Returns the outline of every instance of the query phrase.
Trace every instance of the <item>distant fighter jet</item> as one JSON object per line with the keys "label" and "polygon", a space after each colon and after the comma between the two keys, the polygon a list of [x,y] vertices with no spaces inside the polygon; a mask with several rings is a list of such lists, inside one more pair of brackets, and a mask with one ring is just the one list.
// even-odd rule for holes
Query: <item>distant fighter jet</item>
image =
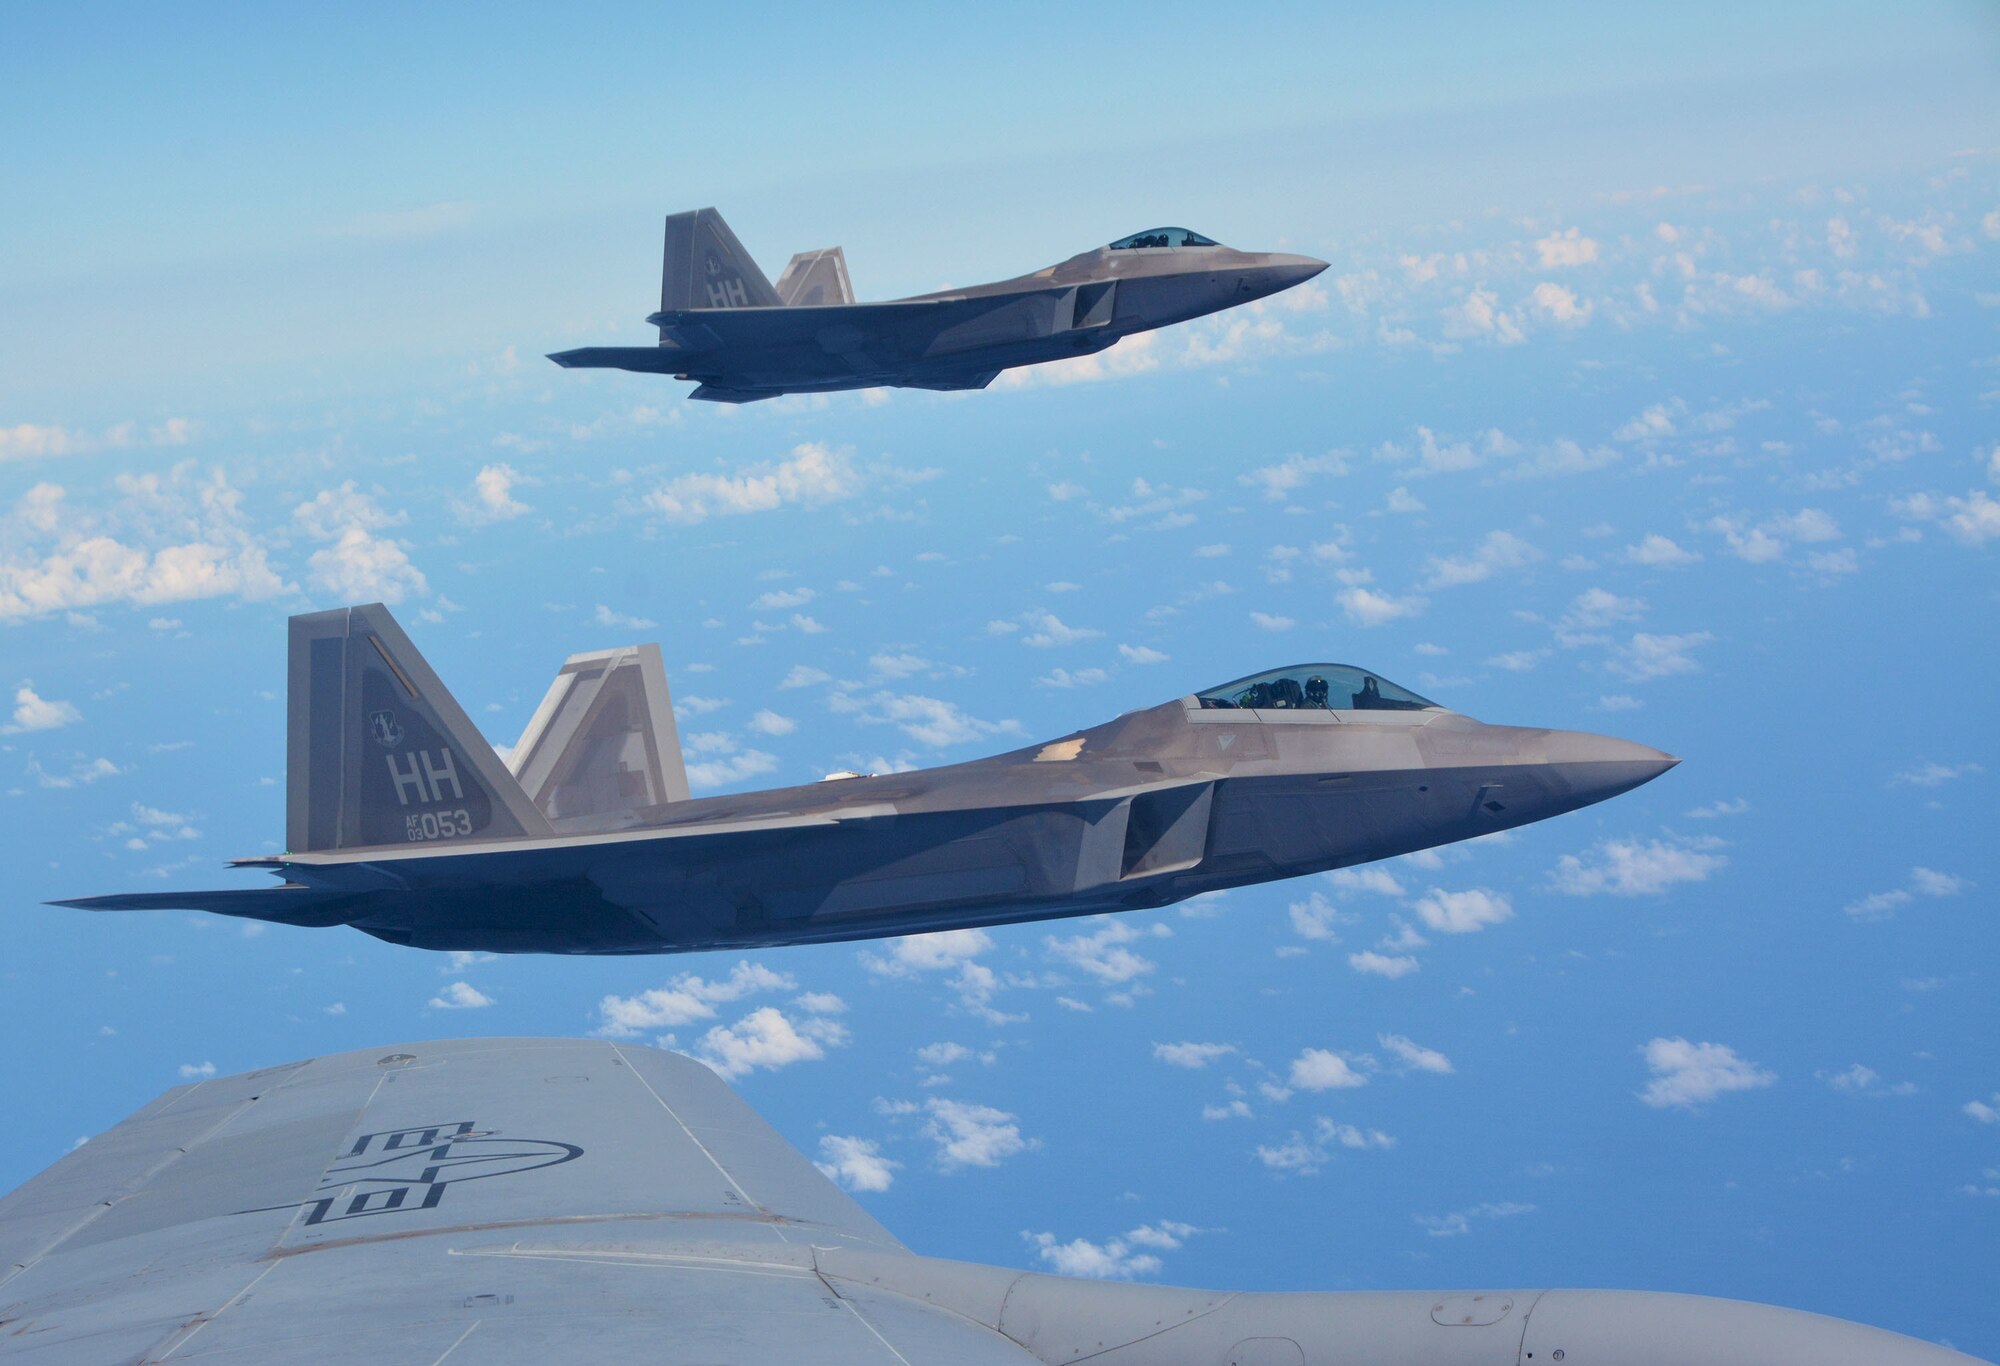
{"label": "distant fighter jet", "polygon": [[[1978,1366],[1950,1349],[1840,1319],[1727,1299],[1599,1289],[1290,1292],[1214,1291],[1084,1280],[930,1257],[906,1247],[698,1061],[651,1048],[604,1041],[520,1038],[415,1043],[299,1061],[176,1087],[0,1200],[0,1360],[60,1366],[112,1363],[316,1363],[320,1366],[646,1362],[756,1366],[1430,1366]],[[1288,1279],[1331,1279],[1329,1267],[1303,1264]]]}
{"label": "distant fighter jet", "polygon": [[302,926],[351,925],[386,941],[429,949],[572,953],[656,953],[869,938],[1159,906],[1203,892],[1351,866],[1549,818],[1642,785],[1679,761],[1650,747],[1592,734],[1483,725],[1356,667],[1312,663],[1260,673],[1004,755],[917,772],[848,776],[758,793],[690,799],[659,650],[653,645],[572,656],[504,762],[479,733],[383,606],[371,604],[290,619],[287,854],[237,861],[284,876],[283,886],[215,891],[127,893],[56,903],[95,910],[186,908]]}
{"label": "distant fighter jet", "polygon": [[1326,268],[1326,262],[1298,255],[1239,252],[1186,229],[1167,227],[1138,233],[1026,276],[882,303],[855,303],[841,247],[795,255],[773,287],[713,207],[667,217],[660,311],[647,319],[660,330],[657,347],[587,347],[555,353],[549,359],[568,368],[616,368],[700,381],[690,398],[737,403],[787,394],[890,386],[940,390],[983,389],[1001,370],[1101,351],[1126,336],[1247,303],[1302,283]]}

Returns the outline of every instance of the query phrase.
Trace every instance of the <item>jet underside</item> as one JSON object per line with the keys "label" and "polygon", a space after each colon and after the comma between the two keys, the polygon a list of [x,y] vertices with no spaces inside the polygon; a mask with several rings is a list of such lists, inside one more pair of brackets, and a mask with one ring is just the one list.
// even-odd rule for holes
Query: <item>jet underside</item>
{"label": "jet underside", "polygon": [[[348,925],[411,947],[507,952],[658,953],[859,939],[1159,906],[1206,892],[1367,862],[1543,819],[1639,785],[1672,763],[1654,750],[1572,733],[1490,727],[1444,712],[1385,727],[1322,719],[1271,724],[1190,709],[1176,701],[1038,748],[923,773],[861,777],[748,795],[691,800],[634,813],[619,828],[473,843],[345,849],[268,861],[287,886],[214,893],[146,893],[81,902],[104,910],[178,905],[308,926]],[[1613,749],[1564,757],[1563,745],[1598,740]]]}
{"label": "jet underside", "polygon": [[566,368],[613,368],[700,381],[691,398],[740,403],[784,394],[886,386],[948,390],[981,389],[1005,369],[1081,356],[1103,350],[1126,336],[1254,301],[1315,276],[1326,264],[1306,257],[1238,251],[1174,228],[1081,254],[1037,272],[987,284],[878,303],[853,302],[839,248],[799,254],[774,288],[712,208],[668,218],[661,309],[647,319],[660,330],[658,346],[582,347],[549,357]]}

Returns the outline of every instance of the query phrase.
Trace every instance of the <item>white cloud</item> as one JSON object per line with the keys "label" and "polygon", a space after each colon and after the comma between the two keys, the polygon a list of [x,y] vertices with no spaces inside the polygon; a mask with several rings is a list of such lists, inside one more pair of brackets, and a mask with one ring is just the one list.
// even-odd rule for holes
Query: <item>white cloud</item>
{"label": "white cloud", "polygon": [[1340,938],[1333,926],[1342,919],[1342,912],[1322,894],[1314,891],[1305,902],[1293,902],[1288,907],[1288,915],[1294,931],[1302,938],[1330,943],[1338,943]]}
{"label": "white cloud", "polygon": [[1491,290],[1480,288],[1467,293],[1458,304],[1444,310],[1445,332],[1448,337],[1483,337],[1505,345],[1519,344],[1527,339],[1516,316],[1500,309],[1498,295]]}
{"label": "white cloud", "polygon": [[1503,570],[1521,567],[1542,558],[1542,552],[1528,542],[1504,530],[1496,530],[1488,534],[1471,555],[1443,558],[1431,557],[1427,587],[1435,588],[1458,586],[1480,582]]}
{"label": "white cloud", "polygon": [[1415,1070],[1441,1074],[1451,1074],[1455,1070],[1448,1057],[1439,1051],[1417,1044],[1406,1036],[1394,1034],[1377,1035],[1380,1045],[1394,1055],[1406,1066]]}
{"label": "white cloud", "polygon": [[1366,1129],[1320,1116],[1315,1118],[1310,1136],[1294,1129],[1283,1144],[1258,1146],[1253,1153],[1267,1169],[1282,1175],[1312,1175],[1331,1160],[1335,1147],[1352,1151],[1385,1150],[1395,1147],[1397,1140],[1379,1129]]}
{"label": "white cloud", "polygon": [[1534,243],[1540,267],[1544,269],[1566,268],[1583,265],[1598,259],[1599,245],[1595,240],[1582,235],[1580,229],[1572,227],[1556,231]]}
{"label": "white cloud", "polygon": [[1394,980],[1419,970],[1419,961],[1413,956],[1405,954],[1385,955],[1369,950],[1349,954],[1347,962],[1352,969],[1365,974],[1378,975]]}
{"label": "white cloud", "polygon": [[1530,303],[1539,313],[1556,323],[1569,326],[1580,326],[1589,320],[1594,310],[1594,304],[1587,300],[1581,300],[1573,290],[1547,281],[1537,283],[1531,292]]}
{"label": "white cloud", "polygon": [[650,989],[630,997],[607,995],[599,1002],[600,1027],[594,1032],[604,1037],[631,1038],[648,1031],[674,1028],[716,1017],[715,1005],[731,1002],[761,991],[795,991],[797,983],[792,977],[747,960],[740,960],[725,979],[710,981],[692,973],[677,974],[666,986]]}
{"label": "white cloud", "polygon": [[795,446],[788,459],[754,465],[742,474],[690,474],[674,477],[645,495],[642,501],[645,508],[678,525],[694,525],[714,516],[744,515],[794,505],[812,509],[856,496],[867,482],[855,467],[849,451],[808,442]]}
{"label": "white cloud", "polygon": [[823,1135],[819,1143],[821,1159],[815,1164],[821,1172],[851,1192],[882,1192],[891,1188],[894,1170],[901,1168],[901,1163],[881,1155],[876,1142],[852,1136]]}
{"label": "white cloud", "polygon": [[314,583],[338,599],[349,602],[375,600],[390,604],[402,602],[406,596],[427,592],[427,579],[410,561],[403,549],[393,540],[375,537],[363,527],[353,526],[342,532],[332,545],[315,552],[307,561]]}
{"label": "white cloud", "polygon": [[1203,1069],[1211,1062],[1238,1052],[1234,1045],[1211,1043],[1183,1042],[1179,1043],[1154,1043],[1153,1054],[1157,1059],[1179,1067],[1194,1069]]}
{"label": "white cloud", "polygon": [[1122,985],[1154,971],[1157,963],[1134,952],[1126,946],[1148,937],[1165,937],[1172,932],[1166,925],[1156,923],[1147,932],[1136,929],[1128,919],[1107,920],[1095,933],[1067,937],[1045,936],[1044,945],[1050,956],[1078,968],[1106,986]]}
{"label": "white cloud", "polygon": [[886,977],[908,979],[935,972],[947,976],[949,985],[956,991],[962,1008],[994,1024],[1007,1023],[1024,1017],[1002,1014],[990,1002],[1002,985],[997,973],[976,959],[994,947],[994,940],[986,931],[974,928],[942,931],[923,935],[905,936],[890,941],[887,956],[864,952],[858,958],[869,972]]}
{"label": "white cloud", "polygon": [[707,752],[713,756],[686,765],[686,774],[691,788],[701,790],[727,785],[775,771],[780,764],[776,756],[762,750],[738,748],[733,739],[724,733],[712,732],[688,737],[689,752],[701,752],[697,747],[699,742],[706,740],[711,742]]}
{"label": "white cloud", "polygon": [[750,603],[750,608],[754,611],[767,612],[785,610],[803,606],[815,599],[816,591],[809,588],[801,587],[794,589],[766,591]]}
{"label": "white cloud", "polygon": [[1170,656],[1150,647],[1120,644],[1117,649],[1126,663],[1134,665],[1150,665],[1166,662]]}
{"label": "white cloud", "polygon": [[992,1167],[1039,1144],[1023,1138],[1016,1115],[988,1106],[932,1096],[923,1105],[929,1116],[922,1133],[936,1145],[935,1161],[940,1170],[948,1173],[969,1166]]}
{"label": "white cloud", "polygon": [[1238,483],[1260,490],[1268,501],[1283,501],[1318,476],[1345,476],[1348,472],[1348,462],[1344,453],[1330,452],[1319,456],[1289,455],[1278,463],[1260,467],[1238,477]]}
{"label": "white cloud", "polygon": [[69,701],[44,699],[35,692],[30,682],[23,682],[16,691],[11,723],[0,727],[0,734],[15,734],[51,730],[79,722],[82,713]]}
{"label": "white cloud", "polygon": [[1039,648],[1048,648],[1070,645],[1099,637],[1104,633],[1095,629],[1068,626],[1053,614],[1045,611],[1024,613],[1022,619],[1030,629],[1030,633],[1022,637],[1023,644]]}
{"label": "white cloud", "polygon": [[1996,1092],[1991,1098],[1991,1103],[1975,1099],[1966,1103],[1962,1108],[1963,1113],[1983,1124],[2000,1124],[2000,1103],[2000,1092]]}
{"label": "white cloud", "polygon": [[796,721],[766,709],[755,713],[746,724],[752,730],[767,736],[781,736],[794,732],[797,727]]}
{"label": "white cloud", "polygon": [[26,769],[43,788],[63,789],[90,785],[104,778],[119,776],[125,771],[103,756],[93,760],[80,760],[73,764],[68,774],[53,774],[42,768],[38,760],[31,756]]}
{"label": "white cloud", "polygon": [[454,504],[459,519],[474,525],[489,524],[516,518],[530,511],[530,507],[514,498],[513,488],[536,482],[523,476],[508,463],[485,465],[474,475],[471,498]]}
{"label": "white cloud", "polygon": [[1421,898],[1412,904],[1412,908],[1428,928],[1441,933],[1460,934],[1480,931],[1487,926],[1501,923],[1513,917],[1510,899],[1503,894],[1486,889],[1475,888],[1460,892],[1452,892],[1433,887]]}
{"label": "white cloud", "polygon": [[261,601],[291,589],[269,566],[267,552],[246,529],[241,495],[219,470],[203,479],[187,461],[165,473],[117,476],[113,482],[120,499],[102,512],[73,507],[64,488],[47,482],[32,486],[16,503],[11,527],[1,525],[0,552],[0,622],[117,603],[147,606],[223,596]]}
{"label": "white cloud", "polygon": [[204,1080],[216,1076],[217,1069],[211,1060],[196,1064],[181,1064],[177,1072],[183,1080]]}
{"label": "white cloud", "polygon": [[795,689],[814,686],[831,681],[831,675],[820,669],[804,665],[793,665],[778,685],[782,689]]}
{"label": "white cloud", "polygon": [[1094,1279],[1127,1280],[1157,1272],[1163,1264],[1155,1252],[1138,1250],[1142,1248],[1169,1251],[1179,1249],[1186,1238],[1202,1230],[1183,1223],[1164,1221],[1143,1226],[1099,1244],[1080,1238],[1063,1243],[1054,1234],[1023,1232],[1023,1237],[1039,1256],[1058,1275]]}
{"label": "white cloud", "polygon": [[471,1009],[487,1007],[495,1003],[492,999],[462,980],[449,983],[438,996],[431,998],[427,1004],[431,1009]]}
{"label": "white cloud", "polygon": [[824,1058],[826,1048],[842,1046],[848,1041],[847,1027],[823,1015],[809,1014],[795,1021],[775,1007],[763,1005],[730,1026],[715,1026],[707,1031],[693,1048],[694,1055],[724,1077],[734,1079],[755,1070],[775,1070],[796,1063]]}
{"label": "white cloud", "polygon": [[1428,603],[1424,598],[1416,596],[1392,597],[1355,585],[1340,592],[1337,598],[1349,620],[1363,627],[1380,626],[1401,618],[1420,614]]}
{"label": "white cloud", "polygon": [[1620,621],[1636,620],[1644,615],[1647,605],[1643,599],[1622,597],[1603,588],[1593,587],[1575,598],[1559,624],[1562,631],[1569,634],[1599,630]]}
{"label": "white cloud", "polygon": [[[606,604],[597,604],[592,617],[596,624],[608,628],[624,630],[651,630],[658,624],[654,620],[616,612]],[[681,707],[700,713],[699,699],[688,698],[682,700]]]}
{"label": "white cloud", "polygon": [[1861,921],[1886,920],[1920,896],[1937,898],[1955,896],[1971,884],[1966,879],[1921,866],[1913,867],[1905,886],[1864,896],[1846,906],[1844,911],[1850,918]]}
{"label": "white cloud", "polygon": [[1706,1042],[1691,1044],[1684,1038],[1659,1037],[1648,1042],[1641,1050],[1654,1076],[1640,1097],[1648,1106],[1692,1108],[1726,1093],[1768,1087],[1776,1082],[1777,1076],[1738,1056],[1730,1046]]}
{"label": "white cloud", "polygon": [[882,690],[864,697],[839,691],[827,699],[830,709],[869,724],[893,724],[916,741],[934,748],[943,748],[997,735],[1023,733],[1019,722],[1011,719],[990,723],[971,716],[954,703],[921,695]]}
{"label": "white cloud", "polygon": [[1650,533],[1638,543],[1624,548],[1624,558],[1629,563],[1658,568],[1672,568],[1681,567],[1697,562],[1702,558],[1699,553],[1685,549],[1670,538],[1657,533]]}
{"label": "white cloud", "polygon": [[1619,896],[1656,895],[1677,884],[1702,882],[1728,864],[1726,856],[1706,851],[1710,841],[1683,842],[1606,838],[1581,855],[1563,855],[1549,877],[1556,891],[1578,896],[1608,893]]}
{"label": "white cloud", "polygon": [[1641,681],[1699,671],[1700,667],[1690,651],[1714,641],[1714,636],[1706,631],[1671,635],[1635,633],[1627,644],[1616,648],[1607,660],[1607,668],[1631,681]]}
{"label": "white cloud", "polygon": [[1295,626],[1296,622],[1293,618],[1256,611],[1252,611],[1249,615],[1253,624],[1266,631],[1279,632],[1289,630]]}
{"label": "white cloud", "polygon": [[1090,668],[1073,671],[1062,668],[1056,668],[1035,680],[1039,685],[1062,689],[1099,685],[1110,680],[1111,675],[1107,670],[1100,668]]}
{"label": "white cloud", "polygon": [[1344,1056],[1326,1049],[1306,1048],[1292,1063],[1289,1070],[1289,1083],[1294,1089],[1314,1091],[1351,1088],[1367,1085],[1368,1078],[1352,1066]]}
{"label": "white cloud", "polygon": [[1372,865],[1336,870],[1324,875],[1331,884],[1342,890],[1361,891],[1400,897],[1405,893],[1399,881],[1385,869]]}
{"label": "white cloud", "polygon": [[1465,1236],[1471,1232],[1474,1221],[1514,1217],[1535,1212],[1535,1205],[1513,1202],[1488,1202],[1443,1215],[1417,1215],[1413,1218],[1432,1237]]}
{"label": "white cloud", "polygon": [[886,959],[863,953],[862,960],[869,971],[882,975],[902,977],[922,972],[951,969],[992,949],[995,942],[985,930],[974,928],[941,931],[927,934],[902,937],[889,941],[890,951]]}

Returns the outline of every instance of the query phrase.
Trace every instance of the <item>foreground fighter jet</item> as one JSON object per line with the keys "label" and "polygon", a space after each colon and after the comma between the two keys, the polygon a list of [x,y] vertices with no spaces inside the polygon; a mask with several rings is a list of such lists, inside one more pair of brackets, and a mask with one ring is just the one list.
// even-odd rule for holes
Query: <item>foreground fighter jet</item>
{"label": "foreground fighter jet", "polygon": [[555,1361],[864,1366],[1370,1366],[1971,1366],[1973,1357],[1845,1320],[1729,1300],[1609,1290],[1242,1293],[1085,1281],[931,1258],[912,1252],[831,1183],[704,1065],[676,1054],[602,1041],[495,1039],[412,1044],[337,1055],[178,1087],[0,1200],[0,1359],[53,1366],[101,1362],[540,1363]]}
{"label": "foreground fighter jet", "polygon": [[773,287],[717,212],[710,207],[667,217],[660,311],[647,319],[660,330],[657,347],[579,347],[549,357],[568,368],[616,368],[700,381],[691,398],[736,403],[788,394],[889,386],[942,390],[983,389],[1002,369],[1099,352],[1123,337],[1246,303],[1301,283],[1325,269],[1327,263],[1298,255],[1239,252],[1184,228],[1153,228],[1020,278],[880,303],[855,303],[841,247],[795,255]]}
{"label": "foreground fighter jet", "polygon": [[96,910],[186,908],[302,926],[351,925],[386,941],[429,949],[580,953],[652,953],[869,938],[1165,905],[1199,893],[1348,866],[1529,823],[1597,802],[1648,781],[1679,761],[1654,749],[1601,735],[1483,725],[1355,667],[1316,663],[1261,673],[1010,753],[935,769],[886,775],[836,775],[818,784],[690,800],[657,646],[572,656],[505,761],[485,741],[381,604],[371,604],[290,619],[287,854],[237,861],[284,876],[281,887],[111,895],[58,903]]}

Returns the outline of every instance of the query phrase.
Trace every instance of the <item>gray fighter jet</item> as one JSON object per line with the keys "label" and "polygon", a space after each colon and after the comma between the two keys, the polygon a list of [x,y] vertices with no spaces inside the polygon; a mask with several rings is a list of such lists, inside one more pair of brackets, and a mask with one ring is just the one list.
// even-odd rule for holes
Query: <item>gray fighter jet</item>
{"label": "gray fighter jet", "polygon": [[1560,1289],[1256,1293],[1086,1281],[927,1257],[907,1248],[792,1147],[706,1066],[676,1054],[604,1041],[497,1039],[408,1044],[297,1062],[176,1088],[0,1200],[0,1359],[53,1366],[126,1362],[366,1364],[618,1362],[849,1366],[1437,1366],[1973,1366],[1958,1352],[1852,1322],[1732,1300],[1633,1291]]}
{"label": "gray fighter jet", "polygon": [[940,390],[983,389],[1001,370],[1101,351],[1122,338],[1259,299],[1305,281],[1326,268],[1326,263],[1302,255],[1239,252],[1186,229],[1169,227],[1138,233],[1031,274],[982,285],[878,303],[855,302],[841,247],[799,253],[772,286],[713,207],[667,217],[660,311],[647,319],[660,330],[657,347],[579,347],[549,357],[568,368],[616,368],[700,381],[690,398],[737,403],[787,394],[890,386]]}
{"label": "gray fighter jet", "polygon": [[1313,663],[1264,672],[1000,756],[910,773],[832,776],[818,784],[690,800],[657,646],[572,656],[504,762],[462,711],[382,605],[374,604],[291,618],[287,854],[237,861],[284,876],[281,887],[110,895],[57,903],[96,910],[186,908],[302,926],[350,925],[390,942],[443,951],[653,953],[859,939],[1153,907],[1209,891],[1339,868],[1523,825],[1603,800],[1653,779],[1679,761],[1644,745],[1578,732],[1483,725],[1357,667]]}

